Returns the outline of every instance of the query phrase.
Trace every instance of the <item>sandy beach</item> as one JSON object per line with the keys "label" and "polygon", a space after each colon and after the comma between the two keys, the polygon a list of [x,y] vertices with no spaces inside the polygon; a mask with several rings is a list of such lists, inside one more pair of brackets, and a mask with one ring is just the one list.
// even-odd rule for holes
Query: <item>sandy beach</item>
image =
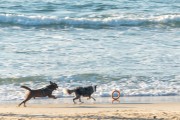
{"label": "sandy beach", "polygon": [[53,104],[47,103],[49,104],[43,103],[29,103],[27,107],[17,107],[17,104],[12,103],[6,104],[1,104],[0,107],[0,120],[58,120],[65,119],[63,120],[76,119],[112,119],[133,120],[155,120],[153,119],[160,120],[180,120],[180,102],[173,102],[151,103],[119,103],[115,102],[114,104],[110,103],[103,103],[105,104],[97,103],[87,103],[89,102],[81,104],[63,103],[58,104],[54,103]]}

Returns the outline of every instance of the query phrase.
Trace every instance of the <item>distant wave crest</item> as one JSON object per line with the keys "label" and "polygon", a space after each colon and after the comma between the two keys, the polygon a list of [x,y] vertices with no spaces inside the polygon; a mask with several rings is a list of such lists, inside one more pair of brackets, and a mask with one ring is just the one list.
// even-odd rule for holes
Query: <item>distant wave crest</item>
{"label": "distant wave crest", "polygon": [[60,18],[56,16],[27,16],[23,15],[7,14],[0,14],[0,25],[4,25],[2,24],[9,25],[29,26],[55,26],[53,25],[58,26],[56,25],[63,26],[89,28],[95,28],[110,27],[129,26],[138,26],[157,25],[165,25],[175,27],[179,27],[180,25],[180,16],[179,14],[169,15],[164,15],[149,17],[121,17],[115,16],[117,17],[96,18],[69,18],[71,17]]}

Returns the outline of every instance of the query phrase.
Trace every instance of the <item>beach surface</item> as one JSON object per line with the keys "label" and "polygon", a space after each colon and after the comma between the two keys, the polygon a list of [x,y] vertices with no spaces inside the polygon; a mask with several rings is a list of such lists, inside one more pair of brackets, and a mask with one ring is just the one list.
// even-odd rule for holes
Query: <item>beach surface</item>
{"label": "beach surface", "polygon": [[0,105],[0,120],[58,120],[65,119],[63,120],[80,119],[112,119],[133,120],[180,120],[180,102],[161,102],[153,103],[155,102],[150,103],[150,102],[145,103],[141,102],[137,103],[133,102],[125,103],[120,103],[116,101],[112,104],[110,101],[105,103],[96,103],[94,102],[92,103],[84,101],[86,102],[82,104],[64,103],[31,103],[31,102],[27,104],[27,107],[17,107],[17,104],[13,103],[4,103]]}

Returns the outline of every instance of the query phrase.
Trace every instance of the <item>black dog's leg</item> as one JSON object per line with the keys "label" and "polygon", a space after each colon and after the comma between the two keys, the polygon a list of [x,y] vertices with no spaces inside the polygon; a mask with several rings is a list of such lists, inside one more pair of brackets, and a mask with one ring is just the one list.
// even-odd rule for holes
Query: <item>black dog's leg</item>
{"label": "black dog's leg", "polygon": [[52,98],[57,99],[54,95],[48,95],[49,98]]}
{"label": "black dog's leg", "polygon": [[85,103],[81,101],[81,98],[79,98],[79,102],[83,103]]}
{"label": "black dog's leg", "polygon": [[95,102],[97,100],[91,96],[90,95],[88,99],[87,97],[87,100],[92,98]]}
{"label": "black dog's leg", "polygon": [[91,96],[91,98],[95,101],[97,100]]}
{"label": "black dog's leg", "polygon": [[80,96],[77,96],[74,98],[73,99],[74,104],[76,104],[75,100],[78,99],[80,99]]}

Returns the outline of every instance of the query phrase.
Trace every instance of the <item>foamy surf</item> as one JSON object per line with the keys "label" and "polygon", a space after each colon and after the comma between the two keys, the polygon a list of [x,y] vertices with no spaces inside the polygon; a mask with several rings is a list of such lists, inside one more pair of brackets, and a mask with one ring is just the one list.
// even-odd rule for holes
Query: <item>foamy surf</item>
{"label": "foamy surf", "polygon": [[[138,97],[147,96],[179,96],[180,90],[178,79],[178,76],[169,76],[159,77],[137,76],[121,76],[113,78],[114,77],[104,77],[100,75],[96,75],[92,74],[87,75],[81,74],[83,75],[63,76],[59,77],[57,80],[57,78],[47,79],[49,78],[43,76],[39,77],[34,76],[30,77],[16,78],[16,80],[13,80],[13,78],[5,78],[1,79],[0,91],[0,95],[1,95],[0,101],[13,100],[19,100],[24,98],[24,96],[25,90],[19,87],[22,85],[24,85],[34,89],[42,88],[49,84],[49,80],[57,83],[59,87],[58,90],[54,91],[53,93],[60,98],[73,97],[73,95],[71,95],[67,94],[67,89],[73,89],[80,86],[84,87],[85,86],[93,85],[97,85],[97,90],[93,95],[97,97],[111,97],[112,91],[115,90],[120,90],[121,96],[140,96]],[[92,81],[92,78],[96,78],[94,79]],[[97,77],[97,76],[101,76],[102,77]],[[106,79],[106,81],[103,80]],[[170,82],[173,81],[175,82]]]}
{"label": "foamy surf", "polygon": [[55,16],[28,16],[24,15],[6,14],[0,14],[0,24],[7,24],[25,26],[49,26],[54,25],[74,27],[91,28],[111,27],[128,26],[138,26],[157,25],[166,25],[175,27],[180,25],[180,15],[178,14],[161,15],[157,16],[142,17],[136,16],[138,17],[130,16],[118,16],[118,15],[110,17],[94,18],[96,17],[90,18],[82,18],[84,17],[78,18],[74,18],[68,17],[62,18]]}

